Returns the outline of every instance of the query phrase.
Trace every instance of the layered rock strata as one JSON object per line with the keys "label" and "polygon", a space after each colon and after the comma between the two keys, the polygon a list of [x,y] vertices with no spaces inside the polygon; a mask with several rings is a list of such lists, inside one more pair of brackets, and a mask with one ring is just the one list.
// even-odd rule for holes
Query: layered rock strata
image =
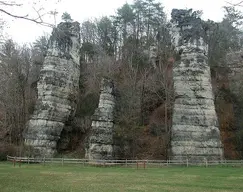
{"label": "layered rock strata", "polygon": [[218,126],[218,122],[215,108],[211,82],[210,68],[208,64],[208,46],[205,42],[206,33],[202,26],[202,21],[187,10],[178,10],[174,9],[172,12],[172,32],[173,42],[179,54],[179,58],[174,65],[173,72],[175,95],[175,100],[173,112],[173,120],[171,134],[171,147],[172,159],[179,160],[188,159],[194,161],[201,161],[206,158],[209,160],[220,160],[223,155],[220,133]]}
{"label": "layered rock strata", "polygon": [[43,67],[41,71],[37,87],[38,91],[38,98],[33,115],[27,124],[27,127],[24,134],[25,141],[25,145],[30,147],[33,151],[31,153],[36,156],[53,156],[56,151],[56,146],[65,123],[71,119],[75,112],[79,87],[80,67],[79,63],[80,31],[80,27],[78,22],[65,22],[59,24],[53,31],[49,42],[47,55],[44,61]]}
{"label": "layered rock strata", "polygon": [[91,160],[96,159],[112,159],[113,155],[114,155],[113,146],[113,141],[114,119],[115,100],[114,91],[114,85],[112,81],[112,80],[105,78],[102,81],[101,86],[101,90],[98,108],[96,110],[93,116],[92,121],[92,125],[91,132],[88,143],[88,147],[86,150],[86,158]]}

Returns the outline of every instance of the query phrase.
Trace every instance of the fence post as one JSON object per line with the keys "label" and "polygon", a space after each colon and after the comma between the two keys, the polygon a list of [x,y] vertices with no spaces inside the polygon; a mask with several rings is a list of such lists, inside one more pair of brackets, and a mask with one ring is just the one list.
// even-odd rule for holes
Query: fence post
{"label": "fence post", "polygon": [[205,166],[208,167],[207,157],[206,159],[205,157]]}
{"label": "fence post", "polygon": [[29,156],[28,158],[27,162],[28,160],[28,166],[29,164]]}
{"label": "fence post", "polygon": [[126,160],[126,168],[127,166],[127,158]]}
{"label": "fence post", "polygon": [[45,165],[45,155],[44,157],[44,167]]}
{"label": "fence post", "polygon": [[17,157],[14,157],[13,164],[15,168],[16,158]]}
{"label": "fence post", "polygon": [[62,167],[64,164],[64,158],[62,158]]}
{"label": "fence post", "polygon": [[138,161],[137,163],[137,170],[138,168]]}
{"label": "fence post", "polygon": [[186,158],[187,168],[189,165],[188,158],[187,160]]}

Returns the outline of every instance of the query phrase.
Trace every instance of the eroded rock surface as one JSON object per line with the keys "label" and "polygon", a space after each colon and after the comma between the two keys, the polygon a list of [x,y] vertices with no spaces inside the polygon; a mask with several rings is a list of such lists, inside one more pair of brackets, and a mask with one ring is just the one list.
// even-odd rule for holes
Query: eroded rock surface
{"label": "eroded rock surface", "polygon": [[114,90],[114,85],[111,79],[103,78],[101,86],[101,90],[98,108],[96,110],[93,116],[91,132],[88,143],[88,147],[86,150],[86,158],[91,159],[89,160],[96,159],[112,159],[113,157],[113,142],[114,120],[115,101]]}
{"label": "eroded rock surface", "polygon": [[30,146],[35,151],[31,153],[36,156],[51,156],[55,155],[57,142],[59,140],[61,132],[66,122],[71,119],[75,112],[79,87],[80,67],[79,65],[80,29],[78,22],[67,22],[63,23],[60,23],[57,28],[53,30],[49,43],[49,49],[43,65],[37,87],[38,91],[38,99],[36,104],[34,113],[28,123],[24,134],[26,146]]}
{"label": "eroded rock surface", "polygon": [[180,55],[174,66],[173,72],[174,78],[175,100],[173,114],[173,121],[171,133],[171,150],[173,159],[183,159],[188,158],[194,161],[198,160],[200,161],[205,158],[209,159],[218,160],[222,158],[223,153],[217,117],[214,104],[214,96],[212,90],[210,70],[208,63],[208,46],[205,42],[206,33],[202,26],[202,21],[193,13],[187,10],[180,10],[174,9],[172,12],[172,36],[175,47]]}

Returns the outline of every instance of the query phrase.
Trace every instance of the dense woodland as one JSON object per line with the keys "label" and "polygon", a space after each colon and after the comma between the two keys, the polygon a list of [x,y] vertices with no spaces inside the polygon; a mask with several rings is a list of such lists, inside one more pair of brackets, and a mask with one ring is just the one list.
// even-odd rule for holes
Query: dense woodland
{"label": "dense woodland", "polygon": [[[116,89],[117,102],[116,117],[116,141],[123,145],[122,158],[139,158],[164,159],[168,158],[173,101],[174,102],[172,69],[174,62],[178,59],[178,55],[171,44],[171,38],[169,32],[171,27],[161,4],[153,0],[137,0],[132,4],[125,4],[117,10],[115,15],[86,21],[80,24],[81,28],[81,36],[80,61],[81,65],[80,90],[79,101],[75,117],[66,125],[59,143],[59,153],[82,157],[84,153],[84,148],[90,127],[91,117],[98,104],[100,80],[105,76],[114,80]],[[222,22],[218,23],[210,20],[204,22],[204,28],[208,35],[206,39],[209,45],[209,60],[217,114],[225,151],[225,157],[229,159],[242,158],[243,144],[243,58],[243,52],[241,53],[243,42],[242,22],[243,14],[234,6],[226,6],[225,15]],[[37,83],[40,72],[48,46],[48,36],[42,36],[30,46],[20,46],[10,39],[6,40],[1,44],[0,53],[0,155],[13,154],[23,154],[23,133],[26,123],[33,111],[36,99]],[[189,9],[187,17],[201,18],[202,12]],[[64,13],[63,18],[64,22],[72,20],[70,14]],[[237,65],[231,65],[231,60],[238,60]]]}

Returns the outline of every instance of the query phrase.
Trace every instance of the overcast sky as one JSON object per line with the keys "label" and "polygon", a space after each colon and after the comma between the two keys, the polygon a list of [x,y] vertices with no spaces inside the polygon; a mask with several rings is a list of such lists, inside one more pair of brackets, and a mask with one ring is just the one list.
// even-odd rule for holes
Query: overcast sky
{"label": "overcast sky", "polygon": [[[31,0],[16,0],[16,2],[23,1],[25,5],[21,8],[17,8],[12,11],[16,14],[24,15],[27,13],[34,15],[33,7],[44,7],[45,11],[56,10],[60,14],[56,17],[60,18],[62,13],[66,11],[66,12],[70,13],[73,19],[81,22],[86,19],[99,17],[114,14],[117,8],[121,6],[125,3],[132,3],[134,0],[62,0],[58,3],[55,2],[59,0],[42,0],[42,4],[33,5]],[[157,0],[162,3],[165,9],[165,12],[169,15],[172,8],[192,8],[196,10],[203,10],[203,18],[218,21],[220,21],[224,15],[223,11],[222,6],[226,5],[226,0]],[[9,28],[4,29],[15,41],[21,43],[34,41],[37,37],[41,36],[45,32],[50,32],[49,28],[38,25],[31,22],[18,19],[14,19],[7,17]],[[54,23],[54,19],[50,16],[44,19],[49,22]],[[229,2],[239,2],[236,0],[229,0]]]}

